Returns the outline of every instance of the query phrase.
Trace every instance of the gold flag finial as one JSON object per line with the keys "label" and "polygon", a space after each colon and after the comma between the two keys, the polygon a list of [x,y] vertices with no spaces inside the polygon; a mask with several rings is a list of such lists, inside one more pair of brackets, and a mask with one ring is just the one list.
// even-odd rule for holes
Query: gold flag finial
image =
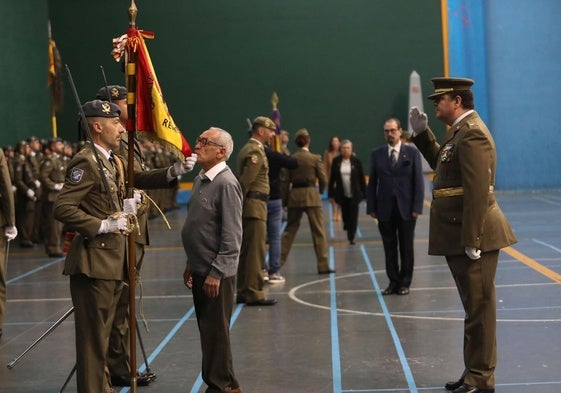
{"label": "gold flag finial", "polygon": [[137,8],[134,0],[131,0],[131,4],[128,10],[129,11],[130,21],[129,25],[132,27],[136,27],[136,18],[138,10]]}
{"label": "gold flag finial", "polygon": [[279,102],[279,100],[278,96],[276,92],[273,92],[273,94],[271,98],[271,101],[273,109],[277,109],[277,106]]}

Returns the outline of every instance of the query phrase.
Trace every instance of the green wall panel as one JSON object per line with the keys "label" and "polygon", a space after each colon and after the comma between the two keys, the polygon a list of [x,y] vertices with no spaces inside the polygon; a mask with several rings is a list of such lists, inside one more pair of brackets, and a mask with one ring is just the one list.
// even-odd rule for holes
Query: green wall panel
{"label": "green wall panel", "polygon": [[[146,41],[171,114],[190,142],[210,125],[223,127],[234,135],[237,150],[246,139],[246,118],[270,114],[272,91],[278,92],[283,127],[293,134],[299,128],[306,127],[312,134],[312,151],[323,152],[332,134],[353,140],[359,157],[366,163],[371,148],[383,143],[382,124],[388,116],[397,116],[407,125],[407,111],[409,74],[414,69],[421,74],[425,96],[430,90],[430,77],[442,75],[442,47],[439,0],[418,2],[421,6],[407,0],[241,0],[185,1],[171,0],[160,2],[138,0],[138,28],[155,32],[155,39]],[[124,76],[110,55],[112,38],[124,33],[128,25],[128,1],[100,0],[94,2],[51,0],[49,5],[53,34],[65,63],[70,65],[82,102],[92,98],[102,82],[100,65],[104,67],[110,83],[124,83]],[[76,139],[76,107],[67,88],[65,107],[59,119],[60,133],[69,140]],[[438,132],[442,132],[436,121],[432,121]]]}

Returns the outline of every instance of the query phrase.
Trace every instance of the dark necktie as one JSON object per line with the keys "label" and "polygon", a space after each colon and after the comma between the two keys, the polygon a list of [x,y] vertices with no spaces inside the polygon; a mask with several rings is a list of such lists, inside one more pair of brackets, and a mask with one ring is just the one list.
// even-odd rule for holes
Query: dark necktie
{"label": "dark necktie", "polygon": [[391,158],[390,156],[391,162],[391,166],[394,167],[396,166],[398,159],[397,154],[397,150],[393,149],[391,151]]}

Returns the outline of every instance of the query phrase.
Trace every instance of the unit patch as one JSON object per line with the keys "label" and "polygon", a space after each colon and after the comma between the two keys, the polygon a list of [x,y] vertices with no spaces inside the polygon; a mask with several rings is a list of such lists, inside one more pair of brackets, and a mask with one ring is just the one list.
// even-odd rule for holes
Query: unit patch
{"label": "unit patch", "polygon": [[84,170],[79,168],[75,168],[77,167],[73,168],[70,174],[70,180],[75,183],[76,183],[80,182],[84,173]]}
{"label": "unit patch", "polygon": [[259,156],[257,154],[253,154],[252,156],[251,154],[251,161],[254,165],[255,164],[259,161]]}
{"label": "unit patch", "polygon": [[442,149],[440,159],[441,162],[449,162],[451,161],[455,146],[454,144],[446,144]]}

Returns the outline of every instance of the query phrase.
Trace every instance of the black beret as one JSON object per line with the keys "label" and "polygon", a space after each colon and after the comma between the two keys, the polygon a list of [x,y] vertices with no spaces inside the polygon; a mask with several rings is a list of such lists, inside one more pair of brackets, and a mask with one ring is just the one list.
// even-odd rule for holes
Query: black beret
{"label": "black beret", "polygon": [[98,100],[92,100],[94,101],[89,101],[82,105],[82,108],[86,117],[103,117],[110,118],[119,117],[121,112],[118,105],[106,101]]}
{"label": "black beret", "polygon": [[[112,85],[105,87],[105,86],[99,89],[96,95],[96,99],[107,101],[111,101],[122,100],[127,98],[127,91],[126,87],[118,85]],[[108,98],[108,91],[110,96]]]}

